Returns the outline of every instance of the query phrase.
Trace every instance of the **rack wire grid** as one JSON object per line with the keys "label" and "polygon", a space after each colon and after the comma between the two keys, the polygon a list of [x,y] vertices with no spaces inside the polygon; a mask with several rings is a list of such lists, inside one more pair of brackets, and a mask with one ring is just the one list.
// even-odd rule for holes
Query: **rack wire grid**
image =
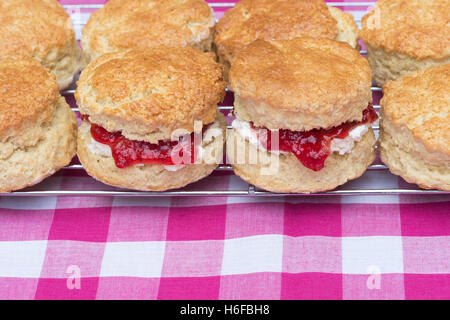
{"label": "rack wire grid", "polygon": [[[415,185],[408,184],[401,179],[391,174],[386,166],[378,162],[370,166],[361,178],[351,181],[331,191],[308,194],[275,193],[263,190],[245,182],[232,174],[233,168],[226,164],[219,166],[211,176],[181,189],[162,192],[143,192],[111,187],[95,181],[89,182],[90,190],[81,188],[61,190],[60,185],[61,176],[71,175],[72,171],[81,171],[85,174],[83,166],[79,164],[72,164],[61,169],[57,175],[46,179],[38,185],[19,191],[0,195],[10,197],[33,196],[121,196],[144,197],[175,196],[249,196],[253,197],[270,196],[323,196],[356,195],[364,196],[373,195],[450,195],[450,192],[434,190],[424,190]],[[101,8],[103,4],[75,5],[64,5],[68,13],[91,11]],[[344,8],[367,7],[373,6],[373,2],[329,2],[328,5]],[[80,31],[86,22],[89,15],[76,14],[73,18],[78,37]],[[222,188],[217,187],[217,179],[221,177],[220,172],[230,173],[233,182]],[[234,3],[221,2],[223,3],[209,3],[212,8],[233,8]],[[76,88],[72,87],[62,92],[63,95],[72,99]],[[233,111],[233,105],[225,105],[217,107],[223,111]],[[382,93],[382,89],[375,86],[371,88],[374,95]],[[378,135],[379,127],[377,123],[372,126],[377,137]],[[355,20],[359,25],[361,16],[355,16]],[[378,111],[380,106],[374,104],[374,108]],[[360,50],[363,56],[367,51]],[[78,108],[74,107],[73,111],[78,112]],[[214,178],[215,173],[220,175]],[[94,179],[85,177],[85,179]]]}

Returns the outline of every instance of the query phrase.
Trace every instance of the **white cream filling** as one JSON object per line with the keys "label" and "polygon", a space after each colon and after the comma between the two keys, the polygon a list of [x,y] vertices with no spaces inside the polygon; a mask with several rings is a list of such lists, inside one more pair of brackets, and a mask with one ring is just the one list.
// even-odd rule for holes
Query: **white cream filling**
{"label": "white cream filling", "polygon": [[[341,155],[351,152],[355,145],[355,142],[360,142],[365,133],[367,133],[370,127],[370,124],[363,124],[356,127],[349,131],[349,135],[344,139],[333,139],[330,144],[331,152],[337,152]],[[241,137],[249,141],[249,143],[259,149],[267,152],[271,152],[277,154],[286,154],[289,152],[279,151],[268,151],[263,145],[257,137],[249,122],[244,121],[240,119],[236,118],[232,123],[232,127],[241,135]]]}
{"label": "white cream filling", "polygon": [[237,118],[232,122],[232,128],[236,130],[242,138],[249,141],[250,145],[251,144],[258,149],[276,154],[287,154],[288,152],[281,151],[277,150],[274,150],[268,151],[260,141],[253,130],[252,129],[250,123]]}
{"label": "white cream filling", "polygon": [[351,153],[355,145],[355,142],[360,142],[364,134],[368,132],[370,125],[368,124],[363,124],[356,127],[349,131],[349,135],[343,139],[338,139],[336,138],[332,140],[330,144],[330,148],[331,152],[338,152],[341,156],[347,153]]}
{"label": "white cream filling", "polygon": [[91,137],[91,140],[89,146],[88,144],[88,148],[92,153],[105,157],[112,157],[112,152],[110,147],[109,146],[98,142]]}
{"label": "white cream filling", "polygon": [[[94,154],[99,155],[105,157],[112,157],[112,152],[110,146],[98,142],[91,137],[91,141],[88,145],[88,150]],[[223,133],[221,128],[219,122],[215,122],[209,126],[207,130],[203,133],[203,139],[202,143],[207,143],[211,142],[216,138],[222,135]],[[168,171],[174,172],[180,170],[187,165],[179,164],[181,165],[164,165],[164,169]],[[199,146],[198,151],[199,155],[199,159],[203,159],[205,153],[205,149],[201,146]],[[140,167],[144,166],[144,164],[136,164],[135,167]],[[90,124],[88,129],[90,130]]]}

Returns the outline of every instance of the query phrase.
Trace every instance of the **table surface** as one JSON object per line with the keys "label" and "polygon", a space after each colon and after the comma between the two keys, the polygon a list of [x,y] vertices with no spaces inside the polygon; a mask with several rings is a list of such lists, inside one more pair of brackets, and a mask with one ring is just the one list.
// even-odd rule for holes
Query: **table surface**
{"label": "table surface", "polygon": [[[277,197],[263,198],[233,197],[177,197],[155,198],[72,197],[0,198],[0,299],[419,299],[450,298],[450,196],[331,196],[327,197]],[[71,183],[88,184],[85,177],[70,173],[58,174],[54,180],[63,188]],[[237,177],[224,173],[214,176],[214,182],[220,185],[235,184]],[[104,0],[66,0],[63,4],[104,3]]]}

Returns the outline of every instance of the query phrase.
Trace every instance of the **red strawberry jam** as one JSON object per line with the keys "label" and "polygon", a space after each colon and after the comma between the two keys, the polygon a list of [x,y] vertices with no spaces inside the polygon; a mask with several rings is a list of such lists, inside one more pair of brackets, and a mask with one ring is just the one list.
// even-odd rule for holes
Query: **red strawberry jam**
{"label": "red strawberry jam", "polygon": [[[102,127],[95,124],[91,124],[91,134],[94,140],[100,143],[107,145],[111,148],[112,155],[118,168],[125,168],[137,164],[153,164],[174,165],[195,163],[196,156],[196,152],[192,152],[194,149],[194,133],[184,140],[176,141],[160,141],[156,144],[147,142],[127,139],[119,132],[109,132]],[[87,120],[87,117],[82,116],[83,120]],[[178,163],[173,162],[175,158]]]}
{"label": "red strawberry jam", "polygon": [[[290,152],[296,156],[305,167],[315,171],[319,171],[324,168],[325,161],[331,153],[330,146],[332,140],[336,138],[341,139],[345,139],[349,134],[352,129],[360,125],[375,122],[379,117],[370,103],[368,108],[363,111],[363,117],[362,121],[358,122],[357,121],[345,123],[339,126],[328,129],[316,129],[309,131],[303,132],[284,129],[279,130],[279,146],[272,146],[272,136],[278,133],[262,128],[257,128],[252,126],[256,131],[258,138],[263,146],[268,150]],[[273,141],[277,141],[275,135]]]}

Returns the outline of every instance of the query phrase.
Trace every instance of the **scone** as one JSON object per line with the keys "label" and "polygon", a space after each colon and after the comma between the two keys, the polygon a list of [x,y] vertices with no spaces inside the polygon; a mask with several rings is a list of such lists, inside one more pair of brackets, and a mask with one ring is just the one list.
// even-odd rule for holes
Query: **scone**
{"label": "scone", "polygon": [[92,14],[82,33],[83,61],[84,66],[103,54],[138,47],[150,47],[164,45],[180,47],[188,46],[196,48],[202,51],[211,51],[215,21],[214,13],[204,0],[109,0],[104,7]]}
{"label": "scone", "polygon": [[227,138],[227,157],[237,175],[260,188],[275,192],[308,193],[329,190],[360,176],[375,159],[375,138],[370,124],[378,118],[371,104],[371,71],[367,62],[357,51],[346,43],[327,39],[299,38],[291,40],[269,41],[257,40],[240,51],[235,59],[230,72],[230,85],[235,94],[234,110],[236,117],[232,124],[233,129]]}
{"label": "scone", "polygon": [[412,72],[426,69],[433,66],[450,63],[450,0],[379,0],[371,11],[363,17],[361,35],[367,49],[367,57],[373,71],[374,79],[379,86],[383,86],[388,80],[395,80]]}
{"label": "scone", "polygon": [[402,177],[408,182],[417,184],[421,187],[427,189],[438,189],[450,192],[450,93],[449,89],[450,77],[450,65],[435,66],[424,71],[418,71],[400,79],[388,82],[384,88],[384,95],[381,101],[381,113],[379,149],[382,161],[388,166],[391,172]]}
{"label": "scone", "polygon": [[55,74],[59,89],[66,89],[72,82],[75,74],[79,72],[80,67],[81,51],[76,40],[75,35],[70,17],[56,0],[1,0],[0,5],[0,59],[7,57],[18,58],[35,58]]}
{"label": "scone", "polygon": [[9,192],[27,187],[38,183],[64,166],[70,163],[76,152],[76,133],[77,127],[75,115],[59,92],[54,74],[35,60],[28,58],[18,60],[9,58],[0,61],[0,193]]}
{"label": "scone", "polygon": [[217,111],[217,105],[224,97],[226,84],[223,79],[223,69],[215,60],[213,54],[202,52],[193,48],[155,47],[122,51],[103,55],[85,68],[81,74],[75,95],[83,121],[78,134],[78,157],[90,175],[100,181],[113,186],[146,191],[161,191],[185,186],[210,174],[222,160],[226,123],[223,115]]}
{"label": "scone", "polygon": [[294,1],[276,0],[242,0],[233,8],[227,11],[222,19],[218,22],[214,39],[219,60],[225,67],[226,77],[233,59],[239,50],[246,45],[258,39],[265,40],[287,40],[304,36],[334,39],[347,42],[353,47],[357,47],[358,29],[352,15],[334,7],[328,7],[323,0],[298,0]]}

